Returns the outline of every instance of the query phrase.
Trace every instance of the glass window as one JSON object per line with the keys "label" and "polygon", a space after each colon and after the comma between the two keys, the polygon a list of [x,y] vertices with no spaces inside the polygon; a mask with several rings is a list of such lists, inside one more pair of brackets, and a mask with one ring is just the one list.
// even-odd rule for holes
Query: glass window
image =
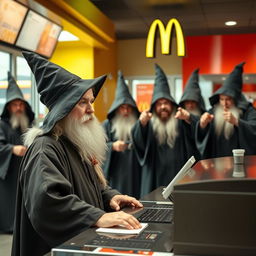
{"label": "glass window", "polygon": [[6,101],[6,97],[7,81],[7,73],[10,69],[11,63],[11,57],[9,53],[2,51],[0,51],[0,114],[2,113],[4,105]]}
{"label": "glass window", "polygon": [[22,91],[24,98],[31,106],[32,91],[31,86],[31,72],[30,68],[27,63],[24,57],[17,56],[16,60],[17,78],[17,83]]}

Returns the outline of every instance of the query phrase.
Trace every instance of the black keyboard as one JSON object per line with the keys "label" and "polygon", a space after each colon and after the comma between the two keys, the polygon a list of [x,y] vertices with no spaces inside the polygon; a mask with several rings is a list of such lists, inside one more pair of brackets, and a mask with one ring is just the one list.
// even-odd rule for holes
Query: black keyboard
{"label": "black keyboard", "polygon": [[159,237],[162,232],[158,231],[143,231],[142,233],[138,235],[131,238],[123,239],[120,236],[120,239],[116,238],[112,238],[105,236],[101,235],[97,235],[94,239],[89,242],[89,245],[100,247],[107,247],[119,249],[128,249],[126,248],[139,249],[148,250],[152,249],[154,244]]}
{"label": "black keyboard", "polygon": [[145,209],[145,210],[137,219],[141,222],[147,222],[166,223],[171,223],[173,218],[173,208],[171,207],[159,208],[158,209],[154,208]]}

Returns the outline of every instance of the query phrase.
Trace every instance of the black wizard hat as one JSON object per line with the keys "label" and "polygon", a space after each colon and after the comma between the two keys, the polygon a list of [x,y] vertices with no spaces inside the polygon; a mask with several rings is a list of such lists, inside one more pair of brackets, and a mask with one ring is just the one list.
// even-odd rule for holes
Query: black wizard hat
{"label": "black wizard hat", "polygon": [[114,115],[119,106],[126,104],[130,105],[134,110],[137,115],[139,115],[139,112],[136,104],[130,93],[127,85],[125,82],[123,75],[121,71],[119,71],[118,74],[118,78],[114,101],[111,106],[109,110],[107,115],[108,119],[114,118],[113,117]]}
{"label": "black wizard hat", "polygon": [[184,107],[184,102],[190,100],[194,101],[198,103],[198,106],[202,112],[205,112],[205,104],[203,98],[201,94],[201,90],[199,84],[199,77],[198,72],[199,74],[199,69],[195,69],[190,76],[185,86],[184,92],[182,96],[179,105],[180,103],[181,107]]}
{"label": "black wizard hat", "polygon": [[93,79],[89,79],[85,80],[73,74],[61,67],[57,65],[34,53],[25,51],[23,55],[28,63],[35,77],[38,92],[40,95],[40,100],[49,110],[44,120],[42,128],[45,134],[50,132],[58,121],[62,119],[69,114],[74,107],[78,102],[86,91],[93,88],[93,92],[95,99],[106,78],[106,75]]}
{"label": "black wizard hat", "polygon": [[24,98],[21,90],[17,84],[14,78],[11,74],[12,73],[8,72],[8,86],[6,92],[6,101],[1,117],[2,119],[7,120],[10,118],[10,114],[8,108],[9,103],[14,100],[22,100],[25,104],[25,108],[26,114],[29,120],[30,124],[33,122],[34,118],[34,113],[31,108],[31,107],[27,101]]}
{"label": "black wizard hat", "polygon": [[242,89],[243,81],[242,83],[243,66],[246,62],[239,63],[241,64],[236,65],[232,72],[230,73],[224,82],[222,87],[219,88],[209,99],[210,102],[212,106],[219,102],[219,95],[222,94],[229,96],[233,98],[238,108],[240,104],[244,105],[245,98],[242,95]]}
{"label": "black wizard hat", "polygon": [[164,72],[158,64],[155,64],[155,78],[153,94],[152,98],[150,111],[152,111],[157,100],[161,99],[162,98],[166,99],[170,101],[175,105],[178,106],[173,97],[171,96],[168,82],[167,78]]}

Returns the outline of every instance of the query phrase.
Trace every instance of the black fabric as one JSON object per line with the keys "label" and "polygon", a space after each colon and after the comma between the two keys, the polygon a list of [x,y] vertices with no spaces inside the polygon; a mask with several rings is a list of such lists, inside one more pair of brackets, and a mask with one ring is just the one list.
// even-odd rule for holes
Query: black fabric
{"label": "black fabric", "polygon": [[167,144],[159,145],[155,136],[151,122],[150,122],[144,127],[141,125],[139,119],[132,130],[132,136],[135,150],[140,163],[142,167],[141,188],[141,194],[142,196],[161,186],[166,186],[173,179],[180,169],[191,155],[193,155],[191,149],[187,149],[187,129],[192,129],[191,125],[185,126],[184,121],[178,120],[178,128],[179,134],[177,137],[173,148],[169,147]]}
{"label": "black fabric", "polygon": [[136,114],[139,115],[139,110],[138,112],[137,106],[129,91],[127,84],[125,82],[123,75],[121,71],[119,71],[118,74],[118,78],[114,101],[111,106],[108,112],[107,117],[109,120],[114,117],[115,112],[118,108],[119,107],[124,104],[127,104],[131,106]]}
{"label": "black fabric", "polygon": [[213,106],[217,103],[219,102],[219,95],[222,94],[232,97],[235,100],[237,107],[240,107],[240,104],[243,104],[243,99],[241,96],[242,87],[243,83],[242,84],[243,65],[246,63],[244,62],[241,63],[235,66],[234,70],[232,71],[224,82],[223,86],[218,89],[209,99],[211,105]]}
{"label": "black fabric", "polygon": [[129,148],[122,152],[113,151],[112,147],[113,143],[117,140],[115,137],[113,132],[111,132],[112,125],[110,120],[104,120],[103,126],[106,132],[108,139],[107,143],[108,149],[106,159],[104,163],[103,168],[105,175],[111,187],[116,189],[122,193],[122,194],[126,194],[132,196],[136,198],[140,198],[141,171],[141,168],[134,151],[132,144],[129,145]]}
{"label": "black fabric", "polygon": [[167,78],[164,72],[159,65],[155,64],[155,78],[153,94],[152,98],[150,111],[152,111],[157,100],[158,100],[162,98],[167,99],[173,103],[173,105],[177,105],[176,101],[174,99],[171,95],[169,87]]}
{"label": "black fabric", "polygon": [[16,191],[18,175],[18,171],[20,163],[22,158],[13,154],[12,151],[14,145],[22,145],[21,135],[21,131],[18,129],[12,129],[9,123],[5,121],[1,120],[0,123],[0,206],[0,231],[5,232],[12,232],[13,230],[14,219],[16,196]]}
{"label": "black fabric", "polygon": [[106,78],[106,75],[93,79],[89,79],[85,80],[69,72],[63,68],[55,64],[50,62],[42,57],[34,53],[30,52],[22,52],[29,65],[35,77],[36,82],[38,91],[40,95],[40,101],[48,107],[49,111],[47,115],[44,120],[42,128],[45,134],[51,131],[57,122],[66,116],[70,112],[80,99],[87,90],[93,89],[95,99]]}
{"label": "black fabric", "polygon": [[4,106],[3,111],[1,115],[1,119],[4,120],[8,121],[10,117],[10,114],[8,108],[9,103],[14,100],[22,100],[25,104],[25,112],[28,118],[29,118],[29,122],[32,123],[34,119],[34,113],[31,108],[31,107],[28,103],[24,98],[22,93],[14,78],[13,77],[9,71],[8,73],[8,87],[6,93],[6,102]]}
{"label": "black fabric", "polygon": [[201,94],[201,90],[199,84],[199,79],[198,75],[199,69],[197,69],[193,71],[188,80],[185,86],[185,89],[180,101],[180,106],[184,108],[184,102],[190,100],[192,100],[198,103],[198,106],[202,113],[205,112],[205,104],[203,98]]}
{"label": "black fabric", "polygon": [[[251,104],[248,104],[246,109],[243,109],[242,114],[239,119],[239,126],[234,128],[234,132],[230,139],[227,140],[222,134],[218,138],[215,132],[214,122],[209,123],[205,129],[200,129],[200,123],[198,122],[196,126],[196,143],[199,150],[203,159],[228,156],[232,156],[232,149],[240,148],[245,149],[245,155],[255,155],[256,153],[255,140],[256,142],[256,111]],[[208,112],[213,114],[213,108]]]}
{"label": "black fabric", "polygon": [[102,189],[95,172],[92,167],[83,162],[72,143],[66,137],[60,137],[59,140],[45,135],[35,139],[34,143],[30,146],[21,164],[17,197],[17,206],[14,237],[13,239],[12,256],[41,256],[49,252],[51,248],[60,244],[66,241],[72,237],[95,224],[100,217],[109,209],[108,205],[111,198],[115,195],[119,193],[109,187]]}

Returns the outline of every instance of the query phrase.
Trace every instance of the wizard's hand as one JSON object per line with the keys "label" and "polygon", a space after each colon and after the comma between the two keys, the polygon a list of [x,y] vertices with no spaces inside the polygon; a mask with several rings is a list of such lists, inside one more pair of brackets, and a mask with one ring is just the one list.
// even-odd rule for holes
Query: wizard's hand
{"label": "wizard's hand", "polygon": [[116,195],[111,199],[110,203],[110,207],[115,210],[118,211],[125,206],[139,207],[143,207],[143,205],[137,200],[133,197],[132,197],[125,195]]}
{"label": "wizard's hand", "polygon": [[152,113],[147,110],[146,110],[142,112],[139,118],[140,122],[142,126],[146,126],[150,119],[151,119],[152,115]]}
{"label": "wizard's hand", "polygon": [[214,118],[214,115],[211,114],[207,112],[206,112],[201,116],[200,121],[200,126],[203,130]]}
{"label": "wizard's hand", "polygon": [[223,112],[223,116],[224,120],[236,126],[238,126],[238,119],[229,111],[228,110],[224,110]]}
{"label": "wizard's hand", "polygon": [[188,123],[190,123],[189,118],[190,120],[190,113],[186,110],[180,107],[177,109],[176,115],[175,113],[175,118],[178,119],[186,121]]}

